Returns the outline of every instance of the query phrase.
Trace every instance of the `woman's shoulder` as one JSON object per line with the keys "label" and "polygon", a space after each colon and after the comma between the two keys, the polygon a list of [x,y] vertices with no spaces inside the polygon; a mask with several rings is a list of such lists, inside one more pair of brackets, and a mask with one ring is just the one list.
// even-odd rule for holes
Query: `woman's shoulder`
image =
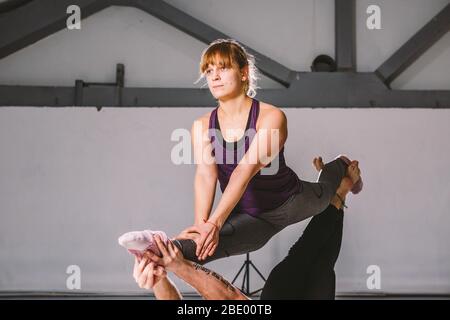
{"label": "woman's shoulder", "polygon": [[200,116],[194,120],[192,127],[193,128],[196,126],[200,126],[201,130],[203,133],[209,130],[209,124],[211,113],[212,115],[212,110],[208,112]]}
{"label": "woman's shoulder", "polygon": [[285,113],[278,107],[264,102],[260,101],[260,110],[258,122],[260,120],[264,121],[278,119],[282,120],[282,121],[286,119]]}
{"label": "woman's shoulder", "polygon": [[197,120],[201,121],[202,123],[210,125],[209,124],[210,118],[213,111],[213,110],[210,111],[200,116]]}

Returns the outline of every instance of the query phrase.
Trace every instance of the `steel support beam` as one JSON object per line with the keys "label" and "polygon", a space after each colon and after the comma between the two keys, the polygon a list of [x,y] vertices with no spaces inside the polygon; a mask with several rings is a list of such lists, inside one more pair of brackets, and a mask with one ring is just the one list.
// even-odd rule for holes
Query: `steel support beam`
{"label": "steel support beam", "polygon": [[[123,1],[127,5],[132,5],[156,17],[170,25],[188,34],[198,40],[207,44],[217,39],[222,38],[227,39],[231,37],[196,19],[182,11],[161,0],[134,0],[132,1]],[[289,87],[291,70],[277,62],[251,48],[247,48],[248,52],[256,57],[258,68],[262,74],[286,87]],[[118,0],[118,5],[122,2]]]}
{"label": "steel support beam", "polygon": [[386,85],[388,85],[413,63],[428,49],[450,30],[450,4],[449,4],[442,10],[414,35],[383,63],[381,65],[375,72]]}
{"label": "steel support beam", "polygon": [[9,55],[46,37],[56,32],[66,28],[66,21],[68,17],[67,11],[67,7],[73,4],[80,6],[82,18],[85,18],[109,6],[110,1],[102,0],[79,0],[75,1],[67,0],[34,0],[16,9],[6,13],[0,16],[0,59]]}
{"label": "steel support beam", "polygon": [[335,56],[338,71],[345,71],[356,72],[356,17],[355,6],[356,8],[355,0],[335,0]]}
{"label": "steel support beam", "polygon": [[[335,0],[336,8],[336,55],[339,69],[347,72],[321,73],[304,73],[292,71],[251,49],[249,51],[258,58],[259,67],[264,74],[285,85],[288,89],[259,90],[258,98],[282,107],[301,107],[346,108],[350,107],[411,108],[450,108],[450,91],[391,90],[380,78],[389,81],[398,71],[395,66],[403,68],[405,64],[401,58],[416,56],[418,51],[422,52],[432,44],[425,38],[433,35],[435,40],[449,30],[450,21],[450,4],[445,8],[426,26],[374,73],[358,73],[346,71],[355,71],[355,0]],[[0,85],[0,106],[52,106],[141,107],[210,107],[216,105],[208,90],[183,88],[123,88],[123,84],[110,86],[86,83],[80,80],[72,87],[16,86]],[[58,30],[65,28],[66,7],[74,2],[63,0],[35,0],[10,12],[0,15],[0,58],[20,49]],[[206,43],[218,38],[227,38],[227,36],[160,0],[145,1],[141,0],[81,0],[76,3],[82,8],[82,19],[111,5],[133,6],[153,15],[175,27]],[[418,40],[420,49],[410,55],[406,53]],[[43,17],[35,12],[43,12]]]}
{"label": "steel support beam", "polygon": [[[12,11],[0,16],[0,59],[40,40],[66,27],[67,14],[66,10],[69,5],[76,4],[80,7],[82,19],[87,17],[112,5],[135,7],[148,13],[158,18],[176,28],[207,44],[219,38],[230,38],[225,34],[220,32],[161,0],[75,0],[35,0]],[[288,88],[289,85],[291,70],[277,62],[249,47],[248,51],[256,57],[261,73]]]}
{"label": "steel support beam", "polygon": [[8,11],[14,10],[15,9],[33,0],[9,0],[7,1],[0,2],[0,14],[2,14]]}
{"label": "steel support beam", "polygon": [[[289,89],[270,89],[258,91],[257,98],[281,107],[290,108],[380,108],[450,108],[450,91],[391,90],[387,88],[374,73],[350,73],[346,72],[324,73],[297,73]],[[0,106],[49,106],[60,107],[65,106],[124,107],[214,107],[216,103],[207,89],[155,88],[123,88],[114,86],[106,87],[56,87],[10,86],[0,85]]]}

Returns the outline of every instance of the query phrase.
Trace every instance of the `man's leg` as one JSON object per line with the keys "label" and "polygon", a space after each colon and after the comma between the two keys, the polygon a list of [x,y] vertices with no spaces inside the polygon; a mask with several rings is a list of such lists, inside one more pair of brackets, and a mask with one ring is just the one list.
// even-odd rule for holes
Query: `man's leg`
{"label": "man's leg", "polygon": [[[340,210],[342,206],[341,199],[344,200],[346,195],[351,188],[353,184],[349,177],[345,177],[342,181],[337,191],[337,195],[332,199],[332,203],[327,207],[325,211],[313,217],[302,235],[289,251],[288,256],[273,269],[262,291],[261,299],[306,299],[308,292],[311,292],[311,286],[308,282],[312,268],[319,260],[322,261],[322,265],[318,265],[324,270],[330,270],[329,266],[332,261],[333,267],[339,252],[342,234],[343,211]],[[334,274],[326,273],[322,272],[321,275],[327,275],[327,280],[319,286],[324,293],[326,288],[327,294],[323,298],[329,297],[332,289],[334,292]]]}
{"label": "man's leg", "polygon": [[261,294],[261,299],[303,299],[306,288],[306,281],[309,271],[319,254],[322,248],[332,236],[335,233],[340,213],[338,209],[330,204],[325,211],[313,217],[306,228],[303,234],[291,248],[286,258],[282,261],[273,269],[268,278]]}
{"label": "man's leg", "polygon": [[309,276],[307,277],[303,300],[304,299],[318,299],[335,300],[335,293],[336,281],[334,268],[340,251],[342,241],[344,212],[342,210],[340,216],[336,224],[335,232],[328,240],[326,244],[322,247],[316,260],[312,265],[310,269]]}

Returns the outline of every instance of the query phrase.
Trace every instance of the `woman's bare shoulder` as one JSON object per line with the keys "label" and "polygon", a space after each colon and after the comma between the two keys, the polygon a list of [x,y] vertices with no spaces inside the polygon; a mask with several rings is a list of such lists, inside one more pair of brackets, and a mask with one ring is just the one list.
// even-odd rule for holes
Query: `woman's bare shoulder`
{"label": "woman's bare shoulder", "polygon": [[264,102],[260,102],[260,114],[261,120],[275,117],[284,119],[286,118],[285,114],[280,108],[270,104]]}
{"label": "woman's bare shoulder", "polygon": [[206,113],[194,120],[192,127],[200,125],[202,129],[203,134],[204,133],[208,130],[209,126],[209,122],[212,111],[210,111]]}

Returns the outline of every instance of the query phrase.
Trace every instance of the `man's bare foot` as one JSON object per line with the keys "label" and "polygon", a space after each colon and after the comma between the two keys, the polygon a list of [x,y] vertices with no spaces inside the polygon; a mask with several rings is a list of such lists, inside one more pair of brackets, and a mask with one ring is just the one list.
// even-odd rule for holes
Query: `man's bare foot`
{"label": "man's bare foot", "polygon": [[313,166],[314,166],[316,170],[320,172],[323,169],[324,165],[322,158],[323,157],[317,157],[313,159]]}
{"label": "man's bare foot", "polygon": [[354,184],[351,178],[350,178],[346,176],[341,181],[341,183],[336,192],[330,203],[336,207],[338,209],[342,209],[345,203],[345,198],[348,193],[352,188]]}
{"label": "man's bare foot", "polygon": [[337,190],[336,192],[339,196],[344,197],[345,197],[352,188],[354,184],[351,178],[346,176],[341,181],[340,185]]}
{"label": "man's bare foot", "polygon": [[360,178],[361,171],[359,168],[359,162],[356,160],[352,160],[354,161],[351,161],[347,169],[347,174],[346,174],[352,181],[354,185]]}

